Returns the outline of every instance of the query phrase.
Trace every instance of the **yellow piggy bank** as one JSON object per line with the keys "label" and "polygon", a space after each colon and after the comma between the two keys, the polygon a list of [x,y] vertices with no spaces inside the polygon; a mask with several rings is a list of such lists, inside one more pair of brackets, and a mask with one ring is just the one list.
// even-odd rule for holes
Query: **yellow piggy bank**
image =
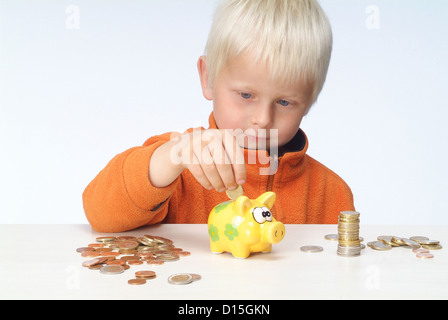
{"label": "yellow piggy bank", "polygon": [[271,192],[266,192],[253,201],[246,196],[240,196],[234,201],[228,201],[220,204],[213,208],[208,219],[208,230],[210,238],[210,246],[213,253],[231,252],[234,257],[241,258],[247,258],[251,252],[270,252],[273,244],[280,242],[284,238],[285,232],[284,224],[275,220],[270,211],[275,201],[276,197],[275,193]]}

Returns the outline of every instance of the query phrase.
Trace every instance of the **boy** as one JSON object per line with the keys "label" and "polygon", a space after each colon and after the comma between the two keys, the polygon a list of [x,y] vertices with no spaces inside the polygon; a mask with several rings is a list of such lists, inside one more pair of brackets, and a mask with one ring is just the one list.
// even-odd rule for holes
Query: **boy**
{"label": "boy", "polygon": [[355,210],[351,191],[345,182],[333,172],[307,155],[308,141],[300,126],[301,121],[316,100],[324,84],[332,49],[332,33],[327,17],[315,0],[224,0],[218,7],[206,47],[206,55],[199,58],[198,69],[204,97],[213,102],[213,111],[209,119],[210,129],[190,129],[183,133],[168,133],[149,138],[142,147],[136,147],[116,156],[87,187],[83,195],[85,213],[92,227],[101,232],[119,232],[154,223],[206,223],[211,209],[228,198],[225,192],[242,184],[246,197],[255,198],[267,191],[274,191],[278,197],[271,212],[276,219],[285,223],[310,223],[319,224],[336,223],[340,211]]}

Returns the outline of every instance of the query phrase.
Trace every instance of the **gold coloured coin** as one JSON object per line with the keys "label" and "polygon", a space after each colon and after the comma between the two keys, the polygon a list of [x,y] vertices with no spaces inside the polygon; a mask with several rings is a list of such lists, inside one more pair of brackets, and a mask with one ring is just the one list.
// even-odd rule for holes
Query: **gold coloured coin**
{"label": "gold coloured coin", "polygon": [[439,241],[437,240],[419,240],[418,242],[423,245],[435,245],[439,244]]}
{"label": "gold coloured coin", "polygon": [[105,237],[97,237],[96,240],[98,242],[104,242],[102,243],[106,242],[115,241],[116,239],[117,238],[112,236],[108,237],[107,236]]}
{"label": "gold coloured coin", "polygon": [[402,238],[395,236],[393,236],[392,239],[392,243],[394,243],[398,245],[399,246],[406,245],[405,241],[404,243],[402,239]]}
{"label": "gold coloured coin", "polygon": [[226,190],[226,193],[228,197],[232,200],[235,200],[239,197],[243,195],[244,195],[244,191],[242,186],[241,185],[237,185],[239,186],[235,189],[233,190]]}
{"label": "gold coloured coin", "polygon": [[427,245],[423,244],[422,247],[423,248],[430,250],[438,250],[442,249],[442,246],[439,244],[431,245]]}

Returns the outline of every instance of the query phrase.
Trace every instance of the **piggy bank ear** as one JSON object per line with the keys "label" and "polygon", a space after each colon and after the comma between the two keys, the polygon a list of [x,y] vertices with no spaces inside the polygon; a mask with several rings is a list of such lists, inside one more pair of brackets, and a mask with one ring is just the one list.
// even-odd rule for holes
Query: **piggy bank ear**
{"label": "piggy bank ear", "polygon": [[236,212],[235,213],[239,215],[244,216],[248,209],[249,210],[251,207],[251,203],[250,199],[246,196],[241,196],[236,199],[234,208]]}
{"label": "piggy bank ear", "polygon": [[262,203],[267,207],[270,209],[272,208],[276,199],[276,194],[273,192],[266,192],[257,198],[256,201]]}

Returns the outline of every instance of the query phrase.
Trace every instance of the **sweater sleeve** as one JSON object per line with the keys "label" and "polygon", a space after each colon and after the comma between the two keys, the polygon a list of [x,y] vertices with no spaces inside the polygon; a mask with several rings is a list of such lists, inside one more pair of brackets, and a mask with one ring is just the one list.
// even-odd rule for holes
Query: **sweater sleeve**
{"label": "sweater sleeve", "polygon": [[144,225],[158,223],[164,219],[168,211],[168,201],[174,191],[179,178],[170,185],[164,188],[157,188],[152,185],[149,178],[149,163],[153,153],[158,147],[169,140],[162,135],[158,138],[152,138],[147,141],[144,146],[130,149],[114,157],[86,188],[83,194],[83,203],[86,216],[93,229],[100,232],[120,232],[130,230]]}

